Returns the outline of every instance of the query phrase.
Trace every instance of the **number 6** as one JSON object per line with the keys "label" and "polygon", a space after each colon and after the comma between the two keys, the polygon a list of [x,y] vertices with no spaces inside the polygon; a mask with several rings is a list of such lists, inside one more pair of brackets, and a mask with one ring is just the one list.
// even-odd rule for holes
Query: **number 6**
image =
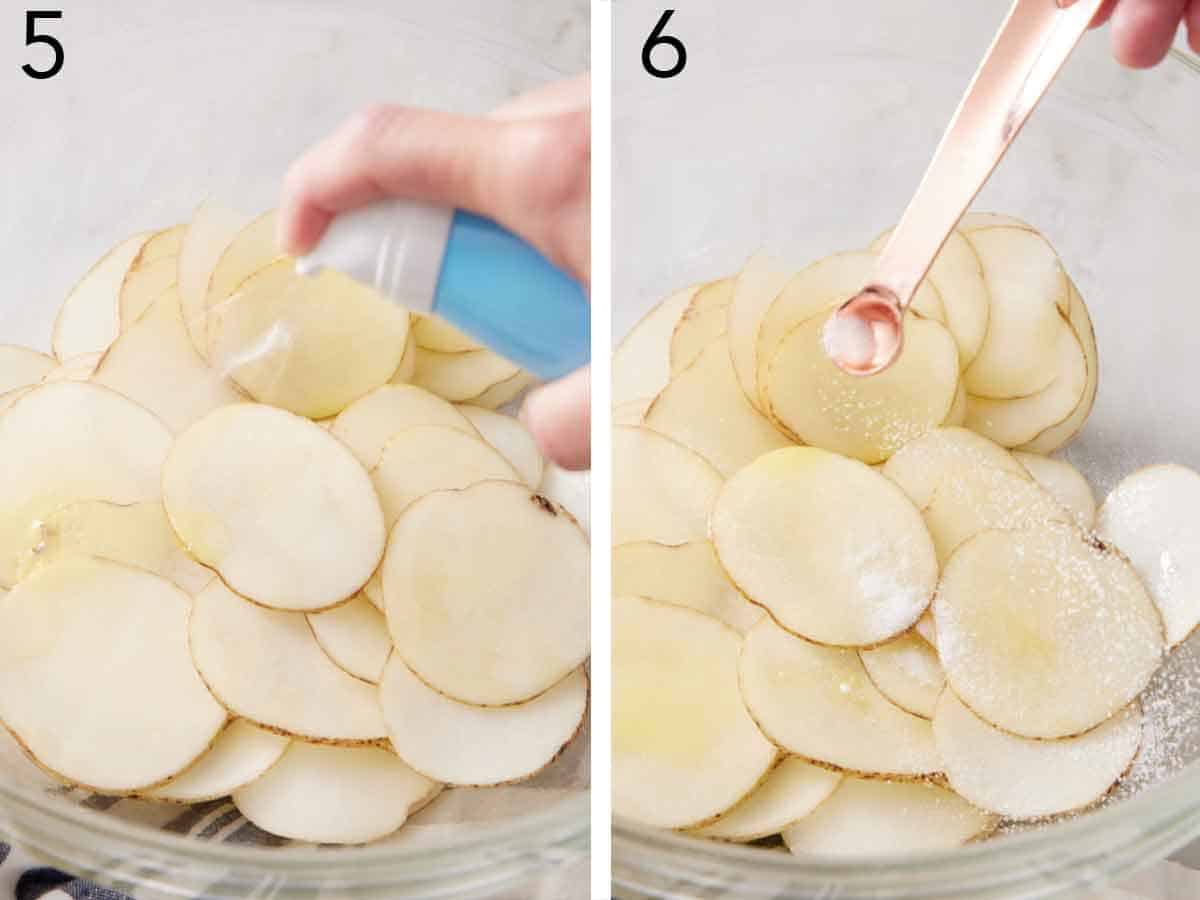
{"label": "number 6", "polygon": [[[687,52],[682,42],[676,37],[662,34],[663,30],[675,12],[675,9],[667,9],[658,21],[644,45],[642,51],[642,64],[646,71],[653,76],[659,78],[670,78],[682,72],[687,63]],[[676,51],[676,61],[670,68],[662,69],[655,66],[652,60],[652,52],[658,45],[667,45]]]}

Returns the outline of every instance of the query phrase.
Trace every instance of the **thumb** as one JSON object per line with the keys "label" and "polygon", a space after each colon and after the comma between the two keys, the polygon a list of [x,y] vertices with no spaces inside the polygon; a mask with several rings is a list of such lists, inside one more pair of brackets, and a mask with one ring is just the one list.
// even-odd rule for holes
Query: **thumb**
{"label": "thumb", "polygon": [[537,389],[526,398],[519,416],[530,430],[543,454],[565,469],[574,470],[590,468],[590,369],[583,368],[559,380]]}

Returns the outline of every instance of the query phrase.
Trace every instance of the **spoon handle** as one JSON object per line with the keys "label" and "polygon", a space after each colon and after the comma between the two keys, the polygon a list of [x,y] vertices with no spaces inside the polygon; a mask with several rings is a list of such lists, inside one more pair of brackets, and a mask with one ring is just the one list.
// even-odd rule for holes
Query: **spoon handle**
{"label": "spoon handle", "polygon": [[876,262],[873,286],[886,288],[906,308],[953,228],[968,208],[1086,30],[1104,0],[1016,0],[968,88],[910,204]]}

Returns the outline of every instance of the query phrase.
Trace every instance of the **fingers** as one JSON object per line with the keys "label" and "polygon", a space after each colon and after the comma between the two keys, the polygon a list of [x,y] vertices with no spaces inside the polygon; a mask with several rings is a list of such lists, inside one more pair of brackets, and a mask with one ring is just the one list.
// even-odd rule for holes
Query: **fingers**
{"label": "fingers", "polygon": [[1102,26],[1110,20],[1117,4],[1117,0],[1105,0],[1094,17],[1090,27],[1095,28]]}
{"label": "fingers", "polygon": [[586,470],[590,465],[590,369],[584,368],[533,392],[526,398],[519,416],[530,430],[543,454],[566,470]]}
{"label": "fingers", "polygon": [[1161,62],[1170,49],[1180,22],[1187,8],[1187,0],[1122,0],[1116,6],[1112,18],[1112,35],[1114,54],[1120,63],[1133,68],[1149,68]]}
{"label": "fingers", "polygon": [[590,76],[586,74],[574,78],[551,83],[535,90],[515,97],[493,110],[491,117],[497,119],[517,120],[557,115],[587,109],[590,102]]}

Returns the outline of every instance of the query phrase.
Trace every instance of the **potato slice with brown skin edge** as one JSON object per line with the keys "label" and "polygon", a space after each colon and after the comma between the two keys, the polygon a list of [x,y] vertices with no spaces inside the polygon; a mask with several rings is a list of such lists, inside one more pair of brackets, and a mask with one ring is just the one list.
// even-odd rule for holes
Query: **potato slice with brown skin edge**
{"label": "potato slice with brown skin edge", "polygon": [[522,371],[498,384],[494,385],[475,397],[468,400],[471,405],[492,410],[497,410],[502,407],[517,400],[522,393],[537,383],[536,378],[530,373]]}
{"label": "potato slice with brown skin edge", "polygon": [[869,464],[885,461],[899,448],[944,423],[952,409],[959,383],[958,352],[950,333],[941,324],[909,315],[905,327],[905,348],[897,361],[885,371],[867,378],[845,373],[828,357],[822,340],[827,317],[821,314],[799,325],[781,341],[767,371],[765,398],[771,418],[804,443],[852,456]]}
{"label": "potato slice with brown skin edge", "polygon": [[814,448],[787,448],[761,457],[729,480],[718,495],[710,520],[711,538],[722,566],[745,597],[766,608],[783,627],[815,642],[839,646],[872,646],[910,629],[928,606],[938,577],[934,548],[917,509],[892,482],[860,463]]}
{"label": "potato slice with brown skin edge", "polygon": [[462,413],[451,404],[422,388],[410,385],[386,385],[372,391],[349,406],[335,418],[330,432],[347,445],[363,465],[369,469],[377,464],[387,442],[400,431],[415,425],[438,425],[457,429],[471,436],[479,436],[478,431]]}
{"label": "potato slice with brown skin edge", "polygon": [[[152,574],[104,560],[75,555],[33,574],[0,601],[0,720],[43,767],[69,781],[102,793],[125,794],[150,788],[180,774],[208,749],[225,724],[226,716],[191,666],[187,642],[188,596],[175,585]],[[132,649],[129,642],[141,633],[154,636]],[[97,648],[110,648],[98,663]]]}
{"label": "potato slice with brown skin edge", "polygon": [[62,362],[83,354],[102,352],[113,342],[120,330],[118,298],[126,274],[151,234],[141,233],[125,240],[102,258],[70,292],[61,307],[53,325],[51,343],[55,357]]}
{"label": "potato slice with brown skin edge", "polygon": [[818,646],[786,632],[769,619],[764,619],[747,633],[739,661],[739,674],[742,697],[751,715],[772,741],[790,753],[846,771],[919,778],[941,770],[929,721],[909,713],[890,702],[871,682],[856,651]]}
{"label": "potato slice with brown skin edge", "polygon": [[122,284],[118,301],[121,334],[130,329],[162,295],[175,286],[177,279],[177,259],[170,257],[130,269]]}
{"label": "potato slice with brown skin edge", "polygon": [[808,815],[830,796],[842,781],[843,775],[814,765],[798,757],[789,757],[783,759],[757,788],[736,806],[713,823],[692,831],[698,836],[738,842],[753,841],[779,832]]}
{"label": "potato slice with brown skin edge", "polygon": [[1161,661],[1164,649],[1163,622],[1132,567],[1116,553],[1087,540],[1072,526],[1053,523],[1018,531],[985,531],[964,544],[947,563],[934,605],[939,653],[951,688],[976,714],[993,725],[1023,737],[1053,739],[1087,732],[1130,702],[1148,682]]}
{"label": "potato slice with brown skin edge", "polygon": [[383,513],[369,476],[346,447],[318,425],[282,410],[257,404],[238,404],[217,409],[177,438],[162,470],[163,501],[173,527],[193,556],[218,571],[231,587],[260,604],[279,609],[317,611],[337,605],[359,591],[379,564],[386,539]]}
{"label": "potato slice with brown skin edge", "polygon": [[417,348],[416,355],[416,368],[411,382],[453,403],[473,400],[490,389],[519,375],[519,367],[488,350],[469,351],[465,353],[443,354]]}
{"label": "potato slice with brown skin edge", "polygon": [[413,328],[417,343],[424,349],[442,353],[451,353],[466,352],[484,349],[480,344],[437,315],[417,316]]}
{"label": "potato slice with brown skin edge", "polygon": [[704,285],[696,285],[674,293],[659,303],[637,323],[619,344],[613,354],[612,365],[613,380],[612,399],[614,404],[639,398],[656,396],[668,382],[670,375],[669,350],[672,333],[679,317],[693,297]]}
{"label": "potato slice with brown skin edge", "polygon": [[1061,506],[1073,515],[1076,521],[1082,528],[1090,529],[1095,525],[1097,506],[1091,486],[1080,472],[1068,462],[1022,451],[1014,451],[1013,455],[1026,469],[1038,484]]}
{"label": "potato slice with brown skin edge", "polygon": [[364,595],[358,595],[347,603],[325,612],[308,614],[308,621],[321,648],[338,667],[357,678],[373,684],[379,683],[385,665],[392,649],[392,643],[384,617]]}
{"label": "potato slice with brown skin edge", "polygon": [[393,753],[376,747],[344,748],[294,742],[278,762],[259,779],[234,793],[233,799],[240,813],[256,826],[281,837],[321,844],[363,844],[386,836],[402,826],[411,812],[423,805],[440,786],[412,770]]}
{"label": "potato slice with brown skin edge", "polygon": [[933,645],[914,631],[900,636],[884,645],[870,650],[860,651],[860,657],[868,675],[882,694],[902,709],[927,719],[932,719],[937,701],[945,685],[945,675]]}
{"label": "potato slice with brown skin edge", "polygon": [[284,255],[275,242],[277,214],[272,211],[257,217],[237,232],[218,258],[205,287],[204,298],[204,308],[208,314],[226,301],[254,274],[281,259]]}
{"label": "potato slice with brown skin edge", "polygon": [[0,417],[0,585],[10,586],[16,582],[22,552],[28,545],[34,524],[68,503],[87,498],[129,503],[158,500],[161,496],[160,471],[172,440],[169,431],[157,417],[119,394],[99,386],[69,381],[40,386],[23,395]]}
{"label": "potato slice with brown skin edge", "polygon": [[243,227],[250,221],[250,217],[207,200],[198,208],[183,237],[178,256],[178,283],[183,319],[197,353],[206,358],[208,354],[207,318],[206,296],[211,275],[225,249]]}
{"label": "potato slice with brown skin edge", "polygon": [[731,583],[717,560],[713,546],[707,541],[695,541],[674,546],[646,541],[622,544],[613,548],[612,563],[612,590],[614,596],[639,596],[691,608],[717,619],[743,634],[766,614],[764,610],[745,599]]}
{"label": "potato slice with brown skin edge", "polygon": [[734,293],[728,308],[727,334],[731,359],[740,385],[750,404],[761,410],[757,380],[757,341],[760,323],[771,305],[790,280],[791,273],[767,254],[760,252],[751,257],[735,280]]}
{"label": "potato slice with brown skin edge", "polygon": [[783,831],[783,839],[793,854],[801,857],[844,858],[910,854],[955,848],[987,834],[999,824],[996,817],[974,807],[951,791],[934,784],[914,784],[848,778],[813,814]]}
{"label": "potato slice with brown skin edge", "polygon": [[983,437],[961,427],[947,427],[937,429],[907,444],[894,454],[881,469],[882,473],[899,486],[917,507],[923,509],[929,505],[938,486],[945,480],[959,477],[963,473],[970,473],[982,467],[1000,469],[1028,479],[1030,474],[1005,449]]}
{"label": "potato slice with brown skin edge", "polygon": [[727,311],[733,295],[735,279],[727,278],[707,285],[695,294],[680,316],[672,334],[669,352],[671,374],[675,375],[690,366],[703,350],[726,333],[728,315]]}
{"label": "potato slice with brown skin edge", "polygon": [[588,705],[588,681],[582,669],[577,669],[541,695],[525,703],[497,708],[473,706],[455,701],[433,690],[416,676],[395,653],[387,664],[380,687],[380,701],[397,755],[416,770],[445,784],[479,786],[509,783],[530,778],[546,767],[579,731]]}
{"label": "potato slice with brown skin edge", "polygon": [[545,462],[531,433],[518,418],[468,404],[462,404],[455,408],[469,420],[486,442],[503,455],[529,487],[536,489],[541,482],[544,471]]}
{"label": "potato slice with brown skin edge", "polygon": [[538,492],[543,496],[561,506],[580,526],[586,534],[590,534],[590,476],[589,472],[565,470],[548,460]]}
{"label": "potato slice with brown skin edge", "polygon": [[737,382],[725,341],[719,338],[701,351],[691,364],[676,374],[647,410],[644,419],[646,426],[670,437],[701,455],[727,477],[766,452],[792,445],[792,441],[747,402]]}
{"label": "potato slice with brown skin edge", "polygon": [[335,665],[319,646],[304,614],[267,609],[236,595],[217,578],[195,597],[188,623],[189,644],[195,668],[218,700],[232,713],[272,731],[307,740],[343,744],[361,744],[375,742],[386,736],[374,686],[354,677]]}
{"label": "potato slice with brown skin edge", "polygon": [[950,786],[975,806],[1014,819],[1033,819],[1083,809],[1103,797],[1128,768],[1140,746],[1142,730],[1142,709],[1136,701],[1092,730],[1077,737],[1049,741],[1020,738],[995,728],[974,715],[951,691],[946,691],[938,702],[934,723],[934,734]]}
{"label": "potato slice with brown skin edge", "polygon": [[613,540],[615,544],[646,540],[672,544],[707,539],[709,513],[723,480],[716,469],[702,457],[677,442],[644,427],[617,426],[613,432]]}
{"label": "potato slice with brown skin edge", "polygon": [[59,364],[54,358],[28,348],[14,345],[0,345],[0,394],[5,394],[19,389],[36,385],[42,381]]}
{"label": "potato slice with brown skin edge", "polygon": [[[464,489],[431,493],[407,507],[392,530],[382,570],[386,615],[397,653],[428,685],[455,699],[476,705],[497,706],[523,702],[550,688],[585,660],[589,651],[588,541],[578,524],[561,508],[516,482],[485,481]],[[462,566],[463,553],[469,554],[473,565]]]}
{"label": "potato slice with brown skin edge", "polygon": [[734,807],[759,784],[776,760],[777,752],[748,714],[737,689],[737,660],[742,638],[733,630],[700,612],[638,597],[618,597],[613,600],[613,813],[656,827],[677,828],[699,826]]}
{"label": "potato slice with brown skin edge", "polygon": [[244,720],[231,721],[207,752],[181,775],[161,787],[150,790],[143,795],[147,799],[188,804],[204,802],[224,797],[258,779],[278,761],[291,743],[287,737],[266,731]]}

